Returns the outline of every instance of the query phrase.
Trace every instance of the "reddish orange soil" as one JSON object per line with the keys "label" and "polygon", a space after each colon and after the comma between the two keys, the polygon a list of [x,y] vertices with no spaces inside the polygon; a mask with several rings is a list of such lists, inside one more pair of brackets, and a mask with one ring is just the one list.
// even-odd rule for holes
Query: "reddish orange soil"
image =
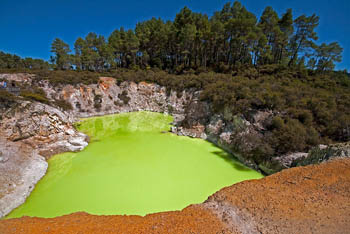
{"label": "reddish orange soil", "polygon": [[148,215],[144,217],[136,216],[97,216],[84,213],[77,213],[52,219],[34,218],[27,217],[18,219],[4,220],[0,221],[0,234],[19,233],[154,233],[296,233],[300,234],[309,233],[350,233],[350,159],[340,159],[318,165],[291,169],[259,180],[246,181],[223,189],[212,196],[203,204],[190,206],[182,211],[167,212]]}
{"label": "reddish orange soil", "polygon": [[211,201],[225,201],[225,204],[234,207],[239,215],[245,219],[245,222],[253,224],[255,231],[263,233],[318,233],[343,234],[350,233],[350,159],[340,159],[318,165],[290,169],[259,180],[246,181],[224,189],[210,197],[206,203],[211,203]]}
{"label": "reddish orange soil", "polygon": [[224,224],[219,221],[213,213],[198,206],[192,206],[180,211],[159,213],[148,215],[144,217],[136,216],[96,216],[83,213],[76,213],[53,219],[31,218],[28,217],[3,221],[0,225],[0,233],[4,234],[11,233],[48,233],[57,234],[86,233],[135,233],[221,233],[226,230],[226,233],[229,233]]}

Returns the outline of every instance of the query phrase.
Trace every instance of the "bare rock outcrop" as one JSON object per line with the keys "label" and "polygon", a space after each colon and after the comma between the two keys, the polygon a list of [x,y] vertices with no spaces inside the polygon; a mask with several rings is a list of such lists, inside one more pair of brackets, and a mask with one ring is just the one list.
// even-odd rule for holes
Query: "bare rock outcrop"
{"label": "bare rock outcrop", "polygon": [[0,217],[5,216],[13,209],[22,204],[33,189],[36,183],[45,175],[48,164],[45,159],[55,154],[68,151],[78,151],[87,146],[87,139],[85,135],[76,131],[72,124],[72,118],[68,115],[53,107],[40,103],[19,100],[9,109],[2,113],[0,123],[0,149],[1,153],[0,160]]}
{"label": "bare rock outcrop", "polygon": [[1,134],[9,140],[15,142],[20,141],[29,145],[40,152],[45,152],[43,156],[51,156],[57,153],[69,151],[81,151],[87,144],[85,135],[76,131],[72,124],[73,122],[73,118],[61,111],[51,106],[35,102],[21,101],[4,113],[0,122]]}
{"label": "bare rock outcrop", "polygon": [[21,142],[13,142],[8,140],[2,136],[0,136],[0,145],[2,154],[0,162],[0,218],[6,215],[11,211],[18,206],[22,204],[34,188],[35,184],[45,175],[48,165],[44,157],[40,156],[36,150]]}

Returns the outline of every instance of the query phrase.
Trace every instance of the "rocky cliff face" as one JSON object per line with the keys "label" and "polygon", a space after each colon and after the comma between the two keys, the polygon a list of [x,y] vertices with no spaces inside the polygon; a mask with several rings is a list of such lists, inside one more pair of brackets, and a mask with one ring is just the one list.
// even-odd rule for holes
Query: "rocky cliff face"
{"label": "rocky cliff face", "polygon": [[83,149],[87,144],[87,137],[83,134],[76,131],[72,125],[72,117],[53,107],[41,103],[17,100],[10,108],[2,111],[0,123],[0,217],[5,216],[13,209],[22,204],[33,189],[35,184],[45,175],[48,164],[45,159],[55,154],[68,151],[78,151]]}
{"label": "rocky cliff face", "polygon": [[73,86],[69,85],[58,87],[52,87],[48,82],[42,81],[37,85],[42,87],[47,94],[48,98],[52,100],[64,100],[71,104],[73,109],[68,112],[69,114],[79,118],[82,117],[89,117],[93,116],[136,111],[148,111],[170,113],[174,115],[176,121],[180,121],[184,116],[186,107],[195,95],[195,93],[184,91],[178,98],[176,92],[167,93],[165,88],[158,85],[142,82],[138,84],[131,82],[124,82],[120,84],[117,84],[115,78],[101,77],[99,84],[93,85],[85,85]]}
{"label": "rocky cliff face", "polygon": [[41,103],[25,101],[18,101],[14,106],[2,114],[2,120],[0,121],[1,133],[7,140],[14,142],[20,141],[30,146],[44,156],[48,157],[61,152],[82,150],[87,144],[87,137],[83,134],[76,131],[73,126],[72,123],[73,118],[61,111],[53,107]]}

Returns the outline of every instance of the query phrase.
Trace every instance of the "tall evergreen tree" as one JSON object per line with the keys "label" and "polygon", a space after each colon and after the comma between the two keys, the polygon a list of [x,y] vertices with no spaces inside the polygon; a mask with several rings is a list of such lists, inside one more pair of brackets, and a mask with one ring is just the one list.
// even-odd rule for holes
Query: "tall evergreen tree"
{"label": "tall evergreen tree", "polygon": [[62,40],[58,38],[56,38],[52,43],[51,48],[51,52],[55,55],[51,57],[51,61],[56,64],[56,68],[60,70],[66,70],[71,69],[72,61],[71,62],[71,57],[69,54],[71,51],[68,44],[66,43]]}
{"label": "tall evergreen tree", "polygon": [[340,62],[342,59],[342,55],[343,49],[337,42],[333,42],[329,44],[323,43],[319,46],[315,46],[315,51],[313,55],[313,57],[310,63],[312,69],[316,68],[318,71],[333,70],[335,66],[334,62]]}
{"label": "tall evergreen tree", "polygon": [[282,17],[278,23],[280,29],[282,33],[278,41],[277,40],[278,46],[278,47],[275,52],[274,57],[275,57],[274,62],[277,63],[287,63],[285,62],[288,58],[288,48],[289,42],[292,36],[294,31],[293,20],[292,9],[288,9],[283,15]]}
{"label": "tall evergreen tree", "polygon": [[304,51],[309,48],[312,48],[314,44],[314,40],[318,39],[316,32],[314,31],[317,26],[318,26],[319,22],[319,17],[314,14],[308,17],[304,15],[301,16],[297,18],[294,22],[296,30],[296,31],[291,41],[291,57],[290,61],[288,65],[290,66],[294,64],[297,60],[298,56],[299,53]]}
{"label": "tall evergreen tree", "polygon": [[[119,68],[143,68],[156,67],[173,72],[180,72],[184,70],[204,68],[219,71],[228,71],[242,65],[255,66],[274,64],[303,67],[306,62],[309,68],[321,71],[333,69],[335,63],[341,61],[342,48],[337,44],[324,44],[316,46],[317,37],[315,29],[318,25],[319,17],[315,15],[307,16],[303,15],[293,20],[292,10],[288,9],[280,18],[273,8],[269,6],[265,8],[259,20],[239,2],[235,1],[234,3],[227,2],[220,11],[214,12],[212,17],[191,11],[188,7],[182,8],[173,21],[164,22],[161,18],[155,18],[137,23],[135,29],[126,30],[122,27],[112,32],[106,41],[104,37],[91,32],[84,38],[78,38],[74,45],[75,52],[74,56],[70,54],[69,46],[60,39],[55,39],[52,47],[53,59],[57,69],[70,69],[73,63],[76,70],[106,71]],[[9,63],[20,66],[21,60],[15,57],[10,58],[17,61]]]}
{"label": "tall evergreen tree", "polygon": [[267,40],[267,43],[268,49],[261,60],[262,65],[263,64],[270,63],[275,63],[277,59],[276,56],[277,52],[279,49],[279,45],[280,39],[282,36],[282,32],[279,26],[279,22],[280,20],[277,13],[269,6],[270,7],[266,7],[260,19],[258,26],[261,29]]}

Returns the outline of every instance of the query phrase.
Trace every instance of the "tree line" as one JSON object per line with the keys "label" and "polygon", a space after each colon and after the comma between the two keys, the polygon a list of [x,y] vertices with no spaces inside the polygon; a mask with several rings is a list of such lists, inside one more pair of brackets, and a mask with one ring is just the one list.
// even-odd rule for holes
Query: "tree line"
{"label": "tree line", "polygon": [[337,42],[316,44],[318,38],[315,30],[319,23],[319,17],[314,14],[310,16],[302,15],[294,19],[291,8],[280,16],[272,7],[266,7],[259,20],[237,0],[233,4],[227,2],[220,11],[215,12],[211,18],[205,14],[193,12],[189,8],[185,7],[178,13],[173,21],[165,21],[160,18],[155,18],[137,23],[135,29],[126,30],[122,27],[114,31],[106,38],[93,32],[89,33],[85,38],[79,37],[74,44],[74,52],[72,52],[68,44],[58,38],[53,41],[51,49],[52,54],[51,61],[58,70],[71,70],[107,71],[119,68],[146,68],[155,67],[172,72],[187,69],[199,69],[221,71],[244,65],[258,66],[270,64],[279,64],[291,67],[297,66],[320,71],[333,70],[336,62],[341,62],[343,49]]}
{"label": "tree line", "polygon": [[23,59],[15,55],[7,54],[0,51],[0,69],[34,69],[77,70],[101,72],[117,70],[118,68],[137,69],[157,68],[178,74],[190,70],[202,71],[211,70],[217,72],[226,72],[242,66],[253,66],[257,68],[265,65],[276,64],[292,68],[304,68],[319,71],[334,70],[336,62],[341,62],[343,49],[337,42],[317,44],[318,37],[315,30],[319,23],[319,17],[314,14],[310,16],[302,15],[294,19],[291,8],[279,16],[275,10],[269,6],[265,8],[259,19],[236,0],[234,3],[227,2],[221,10],[216,12],[210,17],[205,14],[193,12],[189,8],[185,7],[178,13],[173,21],[165,21],[160,18],[155,18],[137,23],[134,29],[126,30],[122,27],[114,31],[106,38],[93,32],[88,33],[84,38],[80,37],[75,40],[73,51],[68,44],[61,39],[55,38],[51,45],[51,50],[53,54],[50,59],[51,64],[43,60],[28,58]]}
{"label": "tree line", "polygon": [[46,70],[50,68],[50,64],[48,62],[41,59],[26,58],[22,58],[16,55],[7,53],[0,51],[0,69],[15,69],[19,70],[23,69],[42,70]]}

